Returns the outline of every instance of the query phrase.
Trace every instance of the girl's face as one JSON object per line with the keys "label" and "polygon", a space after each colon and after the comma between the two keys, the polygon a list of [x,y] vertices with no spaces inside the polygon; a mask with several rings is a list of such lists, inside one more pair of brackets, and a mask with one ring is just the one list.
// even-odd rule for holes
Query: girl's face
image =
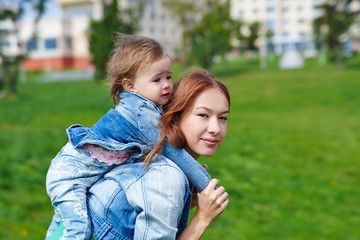
{"label": "girl's face", "polygon": [[198,96],[196,98],[193,104],[186,109],[180,117],[179,125],[185,136],[187,143],[186,150],[196,159],[200,156],[209,156],[213,155],[222,142],[226,134],[227,126],[227,120],[229,113],[229,104],[225,96],[220,89],[212,88],[204,91]]}
{"label": "girl's face", "polygon": [[149,66],[139,71],[138,72],[136,78],[132,87],[131,91],[140,95],[155,103],[158,107],[167,103],[173,91],[171,65],[171,61],[167,55],[163,55],[163,57],[153,63]]}

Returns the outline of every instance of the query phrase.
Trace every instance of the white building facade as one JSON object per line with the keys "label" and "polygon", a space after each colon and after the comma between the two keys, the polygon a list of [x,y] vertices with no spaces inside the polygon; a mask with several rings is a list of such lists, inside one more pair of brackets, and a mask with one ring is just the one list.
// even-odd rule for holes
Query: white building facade
{"label": "white building facade", "polygon": [[[60,16],[41,20],[38,27],[38,39],[31,39],[34,26],[32,22],[21,22],[19,37],[29,55],[23,64],[25,69],[38,70],[71,69],[88,70],[91,66],[91,55],[89,51],[88,34],[89,24],[92,19],[98,20],[102,18],[101,0],[59,0],[60,10]],[[240,19],[246,23],[260,21],[263,26],[263,36],[266,29],[271,29],[273,33],[272,41],[276,53],[281,53],[290,49],[305,50],[314,48],[312,22],[320,13],[316,6],[327,0],[231,0],[231,16],[236,19]],[[182,31],[175,18],[163,5],[161,0],[137,0],[144,4],[144,9],[139,14],[139,30],[137,34],[150,37],[160,42],[172,58],[177,58],[182,42]],[[16,40],[9,36],[6,41],[2,38],[0,47],[9,54],[16,52]],[[133,0],[119,0],[119,4],[124,8],[132,7],[137,1]],[[350,31],[359,38],[360,22],[359,18],[359,24],[355,24]],[[359,2],[355,1],[351,8],[360,9]],[[260,48],[264,49],[265,41],[259,41]]]}

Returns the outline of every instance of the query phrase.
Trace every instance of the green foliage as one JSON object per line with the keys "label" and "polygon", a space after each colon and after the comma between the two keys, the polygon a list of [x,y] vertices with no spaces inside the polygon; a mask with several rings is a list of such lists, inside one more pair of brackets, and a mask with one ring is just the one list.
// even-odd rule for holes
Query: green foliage
{"label": "green foliage", "polygon": [[[7,5],[7,7],[0,7],[0,21],[6,21],[10,22],[14,29],[0,29],[0,42],[5,41],[9,35],[15,38],[17,43],[20,48],[20,40],[18,35],[19,31],[19,22],[23,16],[25,8],[27,4],[31,4],[34,9],[35,15],[36,16],[35,20],[36,24],[39,21],[45,10],[45,4],[47,0],[16,0],[12,2],[13,6]],[[3,52],[3,48],[0,46],[0,93],[5,90],[6,83],[9,85],[9,92],[13,95],[17,93],[17,84],[20,73],[20,67],[21,63],[25,56],[26,56],[27,52],[20,52],[16,55],[12,55],[10,56]],[[34,36],[37,32],[33,32]]]}
{"label": "green foliage", "polygon": [[[246,60],[242,58],[227,62],[227,75],[222,62],[213,66],[213,72],[229,89],[231,96],[230,116],[228,122],[228,133],[222,145],[213,157],[198,159],[202,163],[206,163],[213,178],[218,178],[229,194],[230,203],[226,211],[206,231],[202,239],[215,240],[219,239],[228,240],[277,240],[281,239],[320,240],[360,239],[360,230],[356,227],[360,220],[360,210],[358,202],[360,194],[359,162],[360,148],[360,114],[358,110],[360,102],[358,91],[360,87],[359,77],[360,56],[346,60],[348,69],[339,72],[333,65],[318,67],[316,60],[306,61],[304,70],[279,71],[275,62],[265,71],[259,71],[258,60],[254,59],[251,66],[246,65]],[[113,104],[106,84],[93,81],[42,83],[31,82],[19,82],[18,98],[0,99],[0,226],[0,239],[25,239],[34,240],[43,239],[53,213],[50,201],[45,189],[45,176],[51,160],[66,142],[65,128],[76,123],[91,127]],[[180,66],[173,67],[174,76],[179,76]]]}
{"label": "green foliage", "polygon": [[322,15],[315,19],[313,23],[314,29],[314,33],[316,37],[318,42],[323,42],[327,45],[330,50],[332,54],[332,60],[336,60],[339,68],[344,68],[344,64],[342,55],[342,42],[341,38],[346,34],[352,24],[356,22],[359,16],[359,11],[354,11],[349,8],[349,4],[353,2],[352,0],[331,0],[319,5],[317,8],[322,11]]}
{"label": "green foliage", "polygon": [[183,27],[184,33],[184,45],[189,47],[190,49],[186,50],[187,56],[187,63],[190,64],[197,62],[202,68],[210,69],[213,64],[213,60],[215,56],[223,56],[232,49],[230,42],[231,38],[235,36],[240,28],[240,23],[230,17],[230,1],[211,0],[207,0],[199,7],[196,3],[168,0],[166,6],[179,17],[179,24]]}
{"label": "green foliage", "polygon": [[89,39],[90,51],[93,57],[91,62],[96,66],[95,75],[95,79],[102,79],[106,78],[107,71],[106,70],[106,64],[110,56],[111,52],[114,47],[114,40],[116,33],[121,33],[132,34],[136,31],[138,23],[134,13],[139,9],[135,7],[130,9],[122,9],[119,7],[118,0],[114,0],[110,1],[102,1],[103,5],[103,19],[96,21],[92,21],[90,25],[90,32]]}
{"label": "green foliage", "polygon": [[249,32],[248,34],[243,34],[240,32],[238,36],[238,38],[241,42],[242,47],[246,50],[253,52],[258,50],[258,48],[256,44],[256,41],[259,37],[259,32],[261,27],[261,23],[259,21],[255,21],[248,24],[247,23],[247,27]]}

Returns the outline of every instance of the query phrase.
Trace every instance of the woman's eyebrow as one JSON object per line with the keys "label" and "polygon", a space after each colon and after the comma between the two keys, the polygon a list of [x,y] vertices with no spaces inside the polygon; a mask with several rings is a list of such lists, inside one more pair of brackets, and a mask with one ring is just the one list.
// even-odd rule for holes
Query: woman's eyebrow
{"label": "woman's eyebrow", "polygon": [[[210,112],[214,111],[210,108],[204,106],[201,106],[196,108],[197,109],[203,109],[207,111],[212,111]],[[222,112],[220,113],[222,114],[229,114],[229,110],[227,110]]]}

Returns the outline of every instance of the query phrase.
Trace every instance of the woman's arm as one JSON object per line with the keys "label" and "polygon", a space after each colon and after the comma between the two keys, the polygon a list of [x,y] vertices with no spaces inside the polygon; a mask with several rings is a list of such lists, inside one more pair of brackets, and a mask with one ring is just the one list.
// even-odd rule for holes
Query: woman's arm
{"label": "woman's arm", "polygon": [[207,187],[201,192],[197,194],[198,202],[197,206],[197,210],[194,216],[190,221],[188,225],[178,239],[179,240],[198,240],[213,221],[217,219],[220,215],[226,208],[229,202],[228,195],[225,191],[224,187],[214,188],[219,185],[219,180],[215,179],[212,179]]}

